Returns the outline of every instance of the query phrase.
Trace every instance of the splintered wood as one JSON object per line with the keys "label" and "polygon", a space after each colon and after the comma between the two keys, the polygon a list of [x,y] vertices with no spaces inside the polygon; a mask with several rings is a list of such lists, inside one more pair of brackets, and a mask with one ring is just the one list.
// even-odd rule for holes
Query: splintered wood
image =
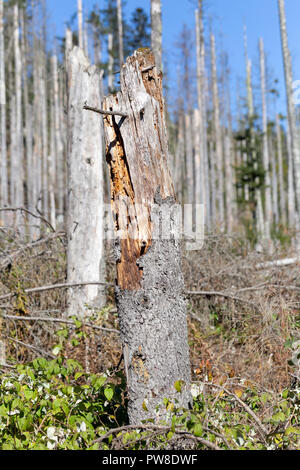
{"label": "splintered wood", "polygon": [[121,111],[128,117],[109,115],[105,116],[104,123],[106,138],[106,157],[110,169],[112,206],[119,247],[117,265],[117,278],[118,286],[122,289],[135,290],[140,288],[143,274],[142,268],[138,265],[139,258],[146,253],[151,243],[152,236],[151,209],[155,201],[155,195],[159,191],[162,198],[175,197],[173,186],[167,162],[168,150],[164,114],[164,104],[162,90],[162,74],[158,72],[155,66],[153,53],[148,49],[137,50],[133,56],[128,58],[121,70],[121,92],[106,98],[103,104],[104,111]]}

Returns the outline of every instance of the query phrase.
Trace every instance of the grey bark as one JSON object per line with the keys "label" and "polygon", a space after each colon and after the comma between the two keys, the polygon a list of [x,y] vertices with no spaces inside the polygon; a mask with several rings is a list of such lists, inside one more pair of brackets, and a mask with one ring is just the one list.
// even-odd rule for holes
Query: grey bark
{"label": "grey bark", "polygon": [[161,71],[162,69],[162,17],[161,4],[161,0],[151,0],[151,44],[152,48],[155,58],[155,62],[158,70]]}
{"label": "grey bark", "polygon": [[217,78],[216,51],[215,53],[215,38],[213,34],[211,34],[211,56],[212,78],[213,106],[213,124],[214,128],[215,148],[216,153],[217,177],[217,190],[218,212],[218,222],[222,225],[224,222],[224,186],[223,163],[223,159],[222,136],[220,118],[220,108],[218,87]]}
{"label": "grey bark", "polygon": [[[128,118],[108,116],[104,118],[107,147],[107,160],[111,169],[112,207],[116,216],[116,246],[117,278],[116,296],[127,379],[129,398],[129,418],[131,423],[138,424],[144,419],[152,418],[156,421],[168,418],[168,412],[162,402],[164,398],[178,399],[179,405],[187,407],[190,400],[190,367],[187,335],[186,306],[183,294],[184,285],[182,277],[178,220],[175,216],[176,207],[173,186],[167,164],[168,152],[161,79],[159,72],[156,67],[142,73],[143,68],[155,65],[152,52],[135,52],[125,63],[121,77],[121,92],[105,98],[104,109],[123,110],[128,113]],[[166,225],[173,234],[168,231],[165,237],[158,236],[160,224]],[[182,383],[181,393],[177,392],[174,386],[180,379]],[[170,210],[174,214],[171,218],[166,216]],[[157,413],[156,406],[161,407]]]}
{"label": "grey bark", "polygon": [[[245,43],[246,74],[247,96],[248,112],[248,116],[251,135],[251,145],[253,150],[255,146],[253,128],[254,104],[253,98],[252,79],[252,63],[248,57],[247,38],[246,27],[244,39]],[[266,235],[266,231],[265,227],[264,218],[261,190],[262,189],[258,188],[255,195],[257,203],[256,212],[256,227],[257,233],[263,237],[263,243],[269,243],[270,238],[268,230]],[[252,150],[253,159],[256,159],[256,151]],[[249,190],[246,185],[245,191],[248,198]],[[257,161],[254,167],[257,168]]]}
{"label": "grey bark", "polygon": [[[70,53],[67,59],[68,107],[68,153],[67,157],[68,171],[67,224],[68,247],[67,252],[67,277],[68,283],[93,282],[104,282],[101,278],[101,262],[103,255],[103,185],[102,146],[102,128],[99,116],[83,109],[85,102],[97,108],[101,108],[100,89],[100,79],[99,72],[95,66],[91,67],[81,48],[75,47]],[[95,284],[81,288],[70,288],[68,292],[68,316],[77,315],[83,318],[92,315],[92,307],[102,307],[103,289]]]}
{"label": "grey bark", "polygon": [[186,165],[186,198],[185,203],[189,204],[193,204],[194,200],[193,194],[194,196],[193,174],[194,176],[193,167],[193,139],[192,124],[192,120],[189,113],[185,115],[185,143]]}
{"label": "grey bark", "polygon": [[283,157],[282,140],[282,136],[280,122],[278,113],[276,116],[276,126],[277,146],[278,166],[279,188],[279,195],[280,215],[281,223],[285,226],[287,222],[286,207],[286,197],[284,177],[283,166]]}
{"label": "grey bark", "polygon": [[122,5],[122,0],[117,0],[117,8],[118,26],[118,30],[119,50],[119,57],[120,67],[123,65],[124,61],[124,55],[123,36],[123,24]]}
{"label": "grey bark", "polygon": [[83,49],[84,45],[83,32],[83,17],[82,4],[82,0],[78,0],[77,6],[78,20],[78,44],[81,49]]}
{"label": "grey bark", "polygon": [[270,160],[268,144],[267,114],[266,91],[265,64],[265,59],[264,44],[261,38],[259,42],[260,58],[260,70],[261,86],[262,108],[262,120],[263,142],[263,165],[265,173],[265,221],[264,225],[265,231],[265,237],[268,241],[270,238],[270,233],[272,222],[272,203],[271,188],[270,165]]}
{"label": "grey bark", "polygon": [[8,205],[8,173],[7,154],[6,131],[6,97],[5,74],[5,64],[4,41],[4,33],[3,10],[3,0],[0,0],[0,118],[1,122],[0,127],[1,139],[0,137],[1,152],[1,156],[0,181],[1,185],[0,196],[0,204],[4,206]]}
{"label": "grey bark", "polygon": [[[288,40],[286,24],[285,5],[284,0],[278,0],[278,4],[280,25],[281,38],[285,77],[286,93],[289,126],[291,147],[291,154],[294,173],[295,195],[297,213],[296,222],[297,229],[300,230],[300,152],[296,124],[295,107],[293,101],[292,70],[291,59],[288,44]],[[297,236],[297,248],[300,248],[300,233]],[[290,171],[292,171],[292,167],[290,164]],[[289,181],[289,185],[291,185],[291,181]]]}
{"label": "grey bark", "polygon": [[15,70],[15,85],[16,109],[15,114],[16,122],[15,120],[16,128],[15,132],[16,138],[16,163],[14,179],[15,179],[14,198],[16,207],[21,207],[24,203],[24,195],[23,182],[24,178],[23,167],[23,129],[22,106],[22,66],[19,33],[19,12],[18,5],[14,5],[14,48]]}
{"label": "grey bark", "polygon": [[209,185],[208,162],[206,116],[206,99],[205,92],[206,88],[205,79],[205,46],[204,37],[203,14],[203,4],[202,0],[199,0],[198,5],[198,10],[195,11],[196,34],[197,56],[197,90],[199,114],[199,131],[200,143],[199,162],[196,158],[196,186],[195,190],[197,203],[203,203],[205,208],[205,220],[207,225],[210,226],[210,208]]}
{"label": "grey bark", "polygon": [[113,47],[113,35],[114,34],[110,33],[108,35],[108,91],[111,92],[113,91],[114,85],[114,79],[113,70],[114,66]]}

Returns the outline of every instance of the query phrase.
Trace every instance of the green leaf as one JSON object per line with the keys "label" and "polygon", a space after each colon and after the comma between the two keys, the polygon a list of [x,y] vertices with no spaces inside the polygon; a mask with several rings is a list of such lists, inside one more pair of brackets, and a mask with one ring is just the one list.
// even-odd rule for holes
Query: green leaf
{"label": "green leaf", "polygon": [[114,392],[113,388],[109,387],[106,387],[104,391],[104,394],[108,401],[112,401],[111,400],[114,394]]}
{"label": "green leaf", "polygon": [[181,380],[179,380],[175,382],[174,386],[177,392],[180,393],[181,393],[182,388],[185,384],[185,382]]}
{"label": "green leaf", "polygon": [[193,432],[196,437],[201,437],[203,433],[203,428],[201,424],[202,423],[197,423],[194,428],[194,431]]}
{"label": "green leaf", "polygon": [[146,404],[144,400],[142,406],[145,411],[148,412],[148,409]]}

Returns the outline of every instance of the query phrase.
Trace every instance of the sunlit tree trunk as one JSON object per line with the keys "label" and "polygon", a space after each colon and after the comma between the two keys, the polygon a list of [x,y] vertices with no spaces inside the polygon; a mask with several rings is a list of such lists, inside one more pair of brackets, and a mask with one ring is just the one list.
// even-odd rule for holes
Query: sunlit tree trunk
{"label": "sunlit tree trunk", "polygon": [[112,93],[114,86],[114,77],[113,72],[114,66],[113,47],[113,34],[109,32],[108,37],[108,91]]}
{"label": "sunlit tree trunk", "polygon": [[78,0],[77,6],[78,22],[78,44],[81,49],[85,48],[84,47],[83,28],[83,15],[82,4],[82,0]]}
{"label": "sunlit tree trunk", "polygon": [[263,142],[263,165],[265,173],[265,219],[264,223],[265,235],[266,240],[270,240],[270,233],[272,222],[272,203],[271,188],[270,165],[270,161],[268,143],[267,113],[266,92],[265,65],[265,59],[264,44],[261,38],[259,42],[260,58],[260,72],[261,86],[262,108],[262,120]]}
{"label": "sunlit tree trunk", "polygon": [[93,308],[101,306],[99,299],[103,292],[101,273],[101,262],[103,255],[103,200],[102,127],[99,115],[83,109],[85,102],[96,108],[101,108],[100,85],[100,75],[96,65],[91,67],[81,48],[75,47],[70,53],[67,59],[68,107],[68,186],[67,209],[67,235],[68,239],[67,258],[67,278],[69,283],[89,282],[98,284],[77,288],[71,288],[68,292],[68,307],[67,312],[69,316],[76,315],[83,318],[89,316],[93,313]]}
{"label": "sunlit tree trunk", "polygon": [[[286,94],[289,126],[292,162],[289,162],[290,170],[292,172],[292,164],[293,166],[295,187],[295,196],[297,213],[296,222],[298,232],[300,228],[300,151],[297,133],[295,109],[293,101],[292,68],[291,59],[288,44],[288,40],[286,24],[285,5],[284,0],[278,0],[278,4],[280,24],[281,40],[285,76]],[[300,249],[300,233],[297,234],[297,248]],[[288,184],[291,185],[291,177]]]}
{"label": "sunlit tree trunk", "polygon": [[122,5],[122,0],[117,0],[117,7],[118,27],[118,31],[119,51],[119,58],[120,66],[122,66],[124,62],[124,55],[123,36],[123,24]]}
{"label": "sunlit tree trunk", "polygon": [[15,77],[15,99],[16,97],[15,106],[15,116],[16,120],[15,123],[16,127],[15,131],[16,139],[16,163],[14,181],[15,179],[14,198],[16,207],[22,207],[24,204],[24,190],[23,185],[24,181],[23,164],[23,127],[22,104],[22,66],[20,46],[19,27],[19,12],[18,5],[14,5],[14,43]]}
{"label": "sunlit tree trunk", "polygon": [[155,58],[155,62],[158,70],[162,70],[162,19],[161,4],[161,0],[151,0],[151,44],[152,48]]}
{"label": "sunlit tree trunk", "polygon": [[283,226],[286,226],[287,221],[286,210],[286,196],[284,179],[283,164],[283,158],[282,139],[282,135],[280,123],[279,116],[280,115],[276,114],[276,127],[277,145],[278,165],[279,187],[279,193],[280,215],[280,219]]}
{"label": "sunlit tree trunk", "polygon": [[[186,316],[186,306],[183,296],[183,279],[180,264],[180,242],[178,238],[178,222],[174,190],[168,166],[168,151],[161,76],[154,64],[154,55],[147,50],[130,56],[124,65],[121,77],[121,91],[104,99],[104,109],[116,112],[125,111],[127,116],[105,116],[104,120],[106,137],[107,159],[110,168],[112,209],[115,217],[117,285],[116,297],[127,380],[129,401],[128,412],[130,423],[137,425],[147,418],[153,418],[156,422],[169,419],[163,399],[178,400],[178,405],[187,408],[190,400],[190,371]],[[159,232],[163,223],[164,233]],[[148,67],[152,67],[146,72],[142,71]],[[182,388],[179,394],[178,385]]]}
{"label": "sunlit tree trunk", "polygon": [[212,78],[213,109],[213,125],[214,129],[215,149],[216,155],[217,175],[217,190],[218,212],[218,222],[222,225],[224,222],[224,187],[223,164],[223,159],[222,136],[220,118],[220,108],[218,87],[217,76],[216,53],[215,48],[215,38],[213,34],[211,34],[211,56]]}
{"label": "sunlit tree trunk", "polygon": [[197,56],[197,91],[199,114],[199,131],[200,142],[199,161],[196,160],[195,177],[196,183],[196,203],[204,203],[205,213],[205,220],[207,225],[209,225],[210,213],[209,181],[208,166],[207,140],[206,121],[206,99],[205,92],[206,88],[205,79],[205,47],[204,38],[203,15],[203,4],[202,0],[199,0],[198,5],[198,10],[195,11],[196,34]]}
{"label": "sunlit tree trunk", "polygon": [[[4,41],[4,32],[3,9],[3,0],[0,0],[0,121],[1,119],[0,130],[1,136],[0,141],[1,149],[1,153],[0,172],[1,170],[0,179],[1,186],[0,193],[0,204],[2,207],[8,205],[8,174],[7,153],[6,130],[6,96],[5,73],[5,64]],[[4,221],[6,219],[5,215],[1,215]]]}

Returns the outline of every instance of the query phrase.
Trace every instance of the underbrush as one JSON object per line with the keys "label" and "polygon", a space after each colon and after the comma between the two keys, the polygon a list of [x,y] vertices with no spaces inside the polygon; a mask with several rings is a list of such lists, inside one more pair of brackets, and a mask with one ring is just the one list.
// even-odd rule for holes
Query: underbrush
{"label": "underbrush", "polygon": [[169,423],[145,423],[138,429],[128,426],[126,408],[127,404],[122,355],[112,284],[115,276],[112,247],[107,246],[107,307],[93,311],[86,323],[75,318],[66,320],[66,288],[34,290],[42,286],[63,285],[66,281],[65,235],[61,233],[45,233],[35,242],[20,239],[14,232],[0,228],[0,321],[3,364],[0,368],[0,449],[7,449],[215,449],[299,449],[299,418],[300,303],[299,262],[289,266],[263,265],[268,261],[293,256],[292,247],[277,245],[272,252],[254,252],[242,239],[221,234],[207,235],[202,251],[184,253],[183,262],[188,310],[189,339],[193,384],[193,409],[188,411],[178,409],[165,398],[164,404],[172,416]]}
{"label": "underbrush", "polygon": [[0,448],[4,450],[50,450],[169,449],[237,449],[241,450],[266,449],[298,449],[300,442],[299,416],[300,402],[300,388],[286,389],[280,394],[258,392],[251,384],[241,384],[216,385],[209,381],[192,384],[193,406],[192,410],[182,410],[165,398],[163,405],[169,410],[170,420],[166,423],[145,422],[140,427],[128,426],[126,408],[127,403],[125,381],[122,373],[118,372],[102,374],[86,374],[78,362],[61,357],[48,361],[43,358],[38,358],[28,365],[20,365],[12,372],[0,375]]}

